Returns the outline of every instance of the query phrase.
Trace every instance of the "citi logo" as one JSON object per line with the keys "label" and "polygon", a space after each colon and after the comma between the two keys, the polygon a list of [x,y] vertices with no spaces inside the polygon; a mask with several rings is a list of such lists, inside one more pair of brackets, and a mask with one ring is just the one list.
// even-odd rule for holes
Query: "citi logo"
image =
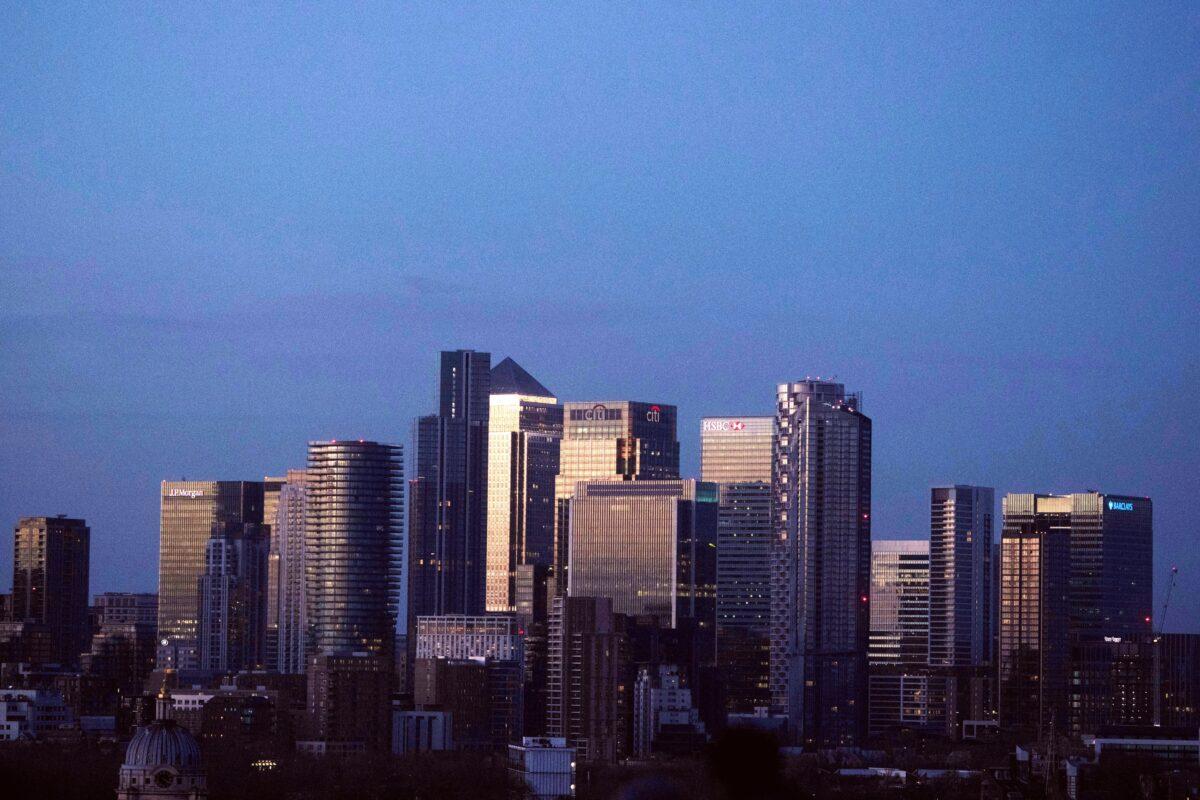
{"label": "citi logo", "polygon": [[652,405],[646,415],[647,421],[654,422],[661,422],[661,408],[657,405]]}
{"label": "citi logo", "polygon": [[591,408],[584,412],[584,419],[590,421],[604,421],[606,418],[607,408],[602,404],[596,404]]}

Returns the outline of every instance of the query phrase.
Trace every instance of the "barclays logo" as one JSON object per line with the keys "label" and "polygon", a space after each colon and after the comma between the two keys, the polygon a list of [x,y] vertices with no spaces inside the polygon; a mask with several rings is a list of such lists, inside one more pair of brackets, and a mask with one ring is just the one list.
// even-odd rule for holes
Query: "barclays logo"
{"label": "barclays logo", "polygon": [[1121,511],[1133,511],[1133,503],[1131,502],[1108,500],[1107,503],[1108,510]]}

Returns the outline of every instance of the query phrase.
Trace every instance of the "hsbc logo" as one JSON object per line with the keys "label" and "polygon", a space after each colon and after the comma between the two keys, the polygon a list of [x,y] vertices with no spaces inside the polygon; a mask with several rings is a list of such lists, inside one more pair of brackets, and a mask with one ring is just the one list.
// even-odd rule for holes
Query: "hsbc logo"
{"label": "hsbc logo", "polygon": [[657,405],[652,405],[645,415],[648,422],[661,422],[661,408]]}
{"label": "hsbc logo", "polygon": [[746,427],[746,422],[739,420],[704,420],[702,424],[702,430],[706,432],[739,432],[744,431]]}

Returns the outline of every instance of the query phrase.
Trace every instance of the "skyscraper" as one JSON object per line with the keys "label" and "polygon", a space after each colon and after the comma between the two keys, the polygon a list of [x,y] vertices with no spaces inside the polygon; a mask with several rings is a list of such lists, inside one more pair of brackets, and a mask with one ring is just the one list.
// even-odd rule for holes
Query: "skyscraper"
{"label": "skyscraper", "polygon": [[841,383],[808,379],[778,386],[777,418],[778,428],[774,474],[778,558],[772,595],[772,632],[771,683],[774,703],[787,711],[791,736],[808,747],[854,746],[866,734],[868,610],[870,563],[871,472],[871,420],[860,412],[860,397],[846,394]]}
{"label": "skyscraper", "polygon": [[601,402],[572,402],[564,404],[564,424],[559,473],[555,482],[555,585],[560,592],[566,589],[569,540],[568,533],[568,503],[579,481],[614,480],[677,480],[679,476],[679,449],[675,406],[628,401],[605,401]]}
{"label": "skyscraper", "polygon": [[715,485],[691,480],[670,481],[580,481],[570,502],[570,536],[569,595],[612,598],[614,613],[656,617],[662,627],[674,628],[690,619],[708,633],[708,641],[714,642],[716,573],[717,501]]}
{"label": "skyscraper", "polygon": [[409,566],[408,617],[456,613],[476,615],[485,611],[487,504],[487,460],[490,381],[490,353],[465,350],[441,352],[439,413],[416,420],[416,470],[410,485]]}
{"label": "skyscraper", "polygon": [[14,571],[10,613],[13,622],[43,624],[49,632],[52,659],[62,665],[77,665],[80,655],[89,648],[88,601],[90,553],[90,531],[85,520],[60,517],[23,517],[14,530]]}
{"label": "skyscraper", "polygon": [[881,540],[872,542],[870,606],[870,624],[868,658],[870,665],[926,666],[928,656],[930,581],[930,543],[924,540]]}
{"label": "skyscraper", "polygon": [[516,568],[525,565],[550,566],[553,557],[554,485],[559,466],[559,450],[563,426],[563,411],[553,394],[509,357],[491,370],[488,459],[487,528],[487,576],[486,605],[488,611],[512,611],[516,607]]}
{"label": "skyscraper", "polygon": [[930,678],[928,668],[930,557],[929,541],[922,540],[878,540],[872,542],[869,639],[868,650],[869,689],[868,728],[871,735],[906,727],[926,727],[937,709],[930,707]]}
{"label": "skyscraper", "polygon": [[164,481],[161,485],[161,515],[159,561],[159,608],[158,635],[173,647],[181,642],[185,648],[196,644],[199,615],[197,582],[204,570],[206,546],[213,534],[224,529],[226,523],[263,523],[263,484],[259,482],[229,481]]}
{"label": "skyscraper", "polygon": [[205,568],[198,582],[200,617],[198,644],[201,669],[221,672],[264,669],[268,650],[267,624],[269,528],[255,523],[226,523],[223,530],[211,537],[206,548]]}
{"label": "skyscraper", "polygon": [[933,666],[957,667],[983,664],[991,660],[992,632],[992,571],[994,492],[992,488],[963,485],[955,485],[931,489],[931,521],[929,555],[929,662]]}
{"label": "skyscraper", "polygon": [[772,473],[776,420],[772,417],[711,417],[701,420],[701,479],[718,485],[717,608],[718,664],[725,675],[728,711],[746,713],[770,705],[769,676],[770,648],[770,598],[774,536]]}
{"label": "skyscraper", "polygon": [[366,653],[390,657],[393,652],[403,543],[402,534],[403,449],[399,446],[360,441],[309,442],[307,479],[308,497],[306,571],[311,612],[308,621],[313,633],[313,655]]}
{"label": "skyscraper", "polygon": [[281,487],[278,498],[278,508],[272,533],[272,545],[276,550],[277,561],[276,580],[278,644],[277,668],[285,674],[302,674],[307,667],[308,597],[306,589],[306,538],[308,506],[307,472],[303,470],[288,470],[285,484]]}
{"label": "skyscraper", "polygon": [[[1001,721],[1006,724],[1047,725],[1052,714],[1056,728],[1076,734],[1089,733],[1102,722],[1112,689],[1105,663],[1089,663],[1095,657],[1106,663],[1104,640],[1150,633],[1152,614],[1152,501],[1144,497],[1087,492],[1067,495],[1012,494],[1005,497],[1002,554],[1000,688]],[[1032,533],[1055,541],[1052,550],[1059,557],[1041,568],[1049,571],[1043,581],[1041,617],[1035,617],[1030,607],[1037,596],[1015,580],[1029,575],[1026,550]],[[1040,632],[1039,651],[1033,651],[1032,627]]]}
{"label": "skyscraper", "polygon": [[280,557],[276,540],[276,530],[280,493],[286,481],[285,477],[266,476],[263,480],[264,486],[263,520],[268,538],[267,574],[266,579],[266,627],[264,637],[264,668],[270,670],[279,670],[279,579]]}
{"label": "skyscraper", "polygon": [[1070,498],[1011,494],[1003,499],[1003,525],[1001,538],[1000,627],[998,662],[998,699],[1001,726],[1022,729],[1041,733],[1052,721],[1060,731],[1065,728],[1068,711],[1069,612],[1070,546]]}

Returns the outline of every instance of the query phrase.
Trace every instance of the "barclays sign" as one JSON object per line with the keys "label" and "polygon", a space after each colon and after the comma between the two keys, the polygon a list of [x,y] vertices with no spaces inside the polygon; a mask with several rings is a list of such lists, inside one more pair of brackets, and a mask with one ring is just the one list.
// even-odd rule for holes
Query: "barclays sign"
{"label": "barclays sign", "polygon": [[1132,502],[1123,501],[1107,500],[1107,506],[1108,510],[1117,511],[1132,511],[1134,507]]}

